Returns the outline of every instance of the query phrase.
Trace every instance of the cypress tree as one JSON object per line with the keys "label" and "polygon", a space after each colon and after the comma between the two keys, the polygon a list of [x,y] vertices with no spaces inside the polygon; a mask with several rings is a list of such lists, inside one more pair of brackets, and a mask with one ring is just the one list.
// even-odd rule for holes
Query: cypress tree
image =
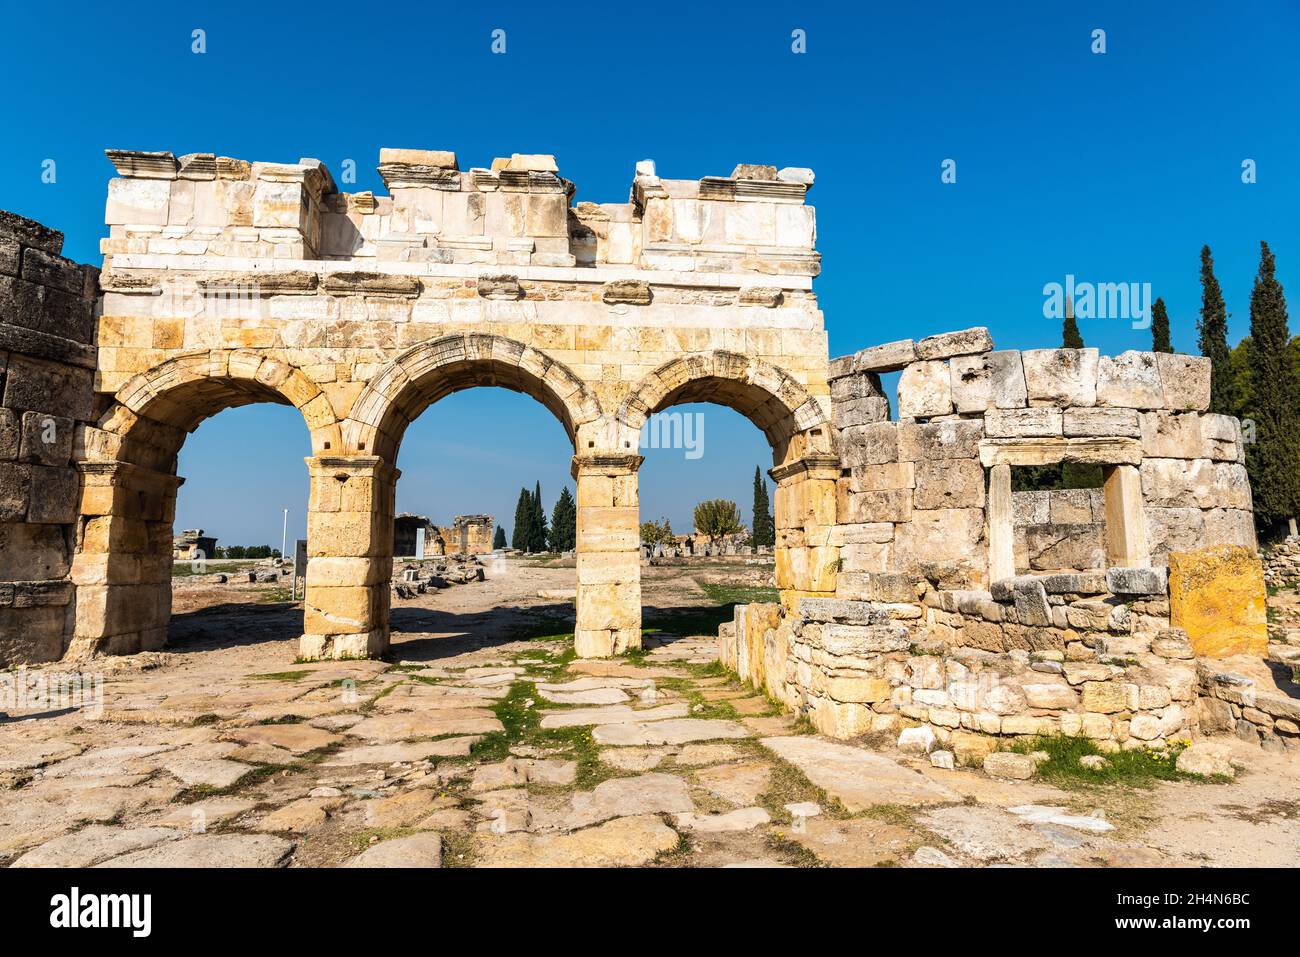
{"label": "cypress tree", "polygon": [[493,550],[499,550],[507,547],[507,541],[505,532],[502,526],[498,524],[495,531],[493,541]]}
{"label": "cypress tree", "polygon": [[549,536],[551,550],[561,552],[573,549],[576,544],[576,505],[570,490],[565,485],[553,509]]}
{"label": "cypress tree", "polygon": [[770,546],[774,544],[774,530],[766,484],[762,477],[761,468],[756,466],[754,478],[752,538],[754,547],[765,546]]}
{"label": "cypress tree", "polygon": [[1266,242],[1261,242],[1261,263],[1252,291],[1250,305],[1251,326],[1250,371],[1255,388],[1253,400],[1257,442],[1247,447],[1247,462],[1251,480],[1256,520],[1260,528],[1266,530],[1300,511],[1300,414],[1300,384],[1291,354],[1287,309],[1282,286],[1275,277],[1275,258]]}
{"label": "cypress tree", "polygon": [[1151,330],[1153,343],[1152,352],[1173,354],[1174,350],[1172,346],[1170,325],[1165,304],[1162,298],[1157,298],[1152,305],[1152,315]]}
{"label": "cypress tree", "polygon": [[532,497],[531,514],[531,537],[535,551],[545,551],[547,547],[547,522],[541,499],[540,483],[538,480]]}
{"label": "cypress tree", "polygon": [[522,487],[516,508],[514,527],[511,541],[514,548],[526,552],[531,550],[532,501],[531,494]]}
{"label": "cypress tree", "polygon": [[1218,281],[1214,274],[1210,248],[1206,244],[1201,251],[1201,277],[1203,296],[1200,318],[1198,322],[1199,346],[1202,355],[1212,360],[1210,412],[1233,414],[1236,404],[1234,382],[1230,351],[1227,342],[1227,318],[1226,307]]}
{"label": "cypress tree", "polygon": [[1073,305],[1071,301],[1067,299],[1063,325],[1062,348],[1071,349],[1083,349],[1085,345],[1074,315]]}

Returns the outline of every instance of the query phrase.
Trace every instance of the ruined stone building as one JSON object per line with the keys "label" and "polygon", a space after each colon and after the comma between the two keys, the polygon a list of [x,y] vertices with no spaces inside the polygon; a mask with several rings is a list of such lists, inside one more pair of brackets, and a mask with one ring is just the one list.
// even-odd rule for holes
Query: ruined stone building
{"label": "ruined stone building", "polygon": [[183,531],[173,539],[173,560],[178,561],[215,557],[217,538],[210,536],[206,536],[203,529],[189,529]]}
{"label": "ruined stone building", "polygon": [[[202,420],[232,406],[270,401],[297,407],[312,444],[302,658],[379,655],[387,648],[395,489],[405,428],[443,395],[475,386],[503,386],[532,396],[555,415],[570,436],[577,493],[577,653],[614,655],[641,643],[637,434],[649,415],[683,402],[717,402],[741,412],[765,434],[774,456],[777,606],[751,606],[728,640],[727,661],[824,726],[841,732],[873,723],[895,691],[892,655],[921,641],[1001,655],[1081,655],[1094,634],[1147,638],[1178,622],[1169,595],[1185,577],[1180,556],[1208,545],[1254,547],[1238,422],[1207,413],[1208,371],[1202,358],[1135,353],[1103,358],[1094,350],[998,350],[982,328],[875,347],[832,361],[812,281],[820,269],[809,170],[740,165],[727,176],[662,179],[649,161],[636,165],[627,202],[579,203],[550,156],[518,155],[465,171],[451,152],[383,149],[378,167],[389,194],[342,193],[320,161],[281,163],[111,150],[103,273],[60,258],[58,234],[18,218],[6,219],[0,245],[0,374],[4,374],[0,446],[0,614],[8,663],[158,648],[167,638],[177,451]],[[1083,495],[1015,493],[1013,469],[1061,461],[1099,466],[1105,482]],[[448,549],[491,546],[491,517],[466,515],[442,533]],[[878,375],[901,371],[898,410],[891,410]],[[56,420],[54,447],[34,444],[39,422]],[[1154,717],[1163,731],[1180,721],[1171,711]]]}
{"label": "ruined stone building", "polygon": [[425,557],[454,554],[474,555],[485,554],[491,551],[495,523],[492,516],[480,514],[455,517],[451,526],[436,526],[425,516],[403,513],[395,516],[393,554],[397,556],[415,556],[418,530],[423,528],[425,533]]}

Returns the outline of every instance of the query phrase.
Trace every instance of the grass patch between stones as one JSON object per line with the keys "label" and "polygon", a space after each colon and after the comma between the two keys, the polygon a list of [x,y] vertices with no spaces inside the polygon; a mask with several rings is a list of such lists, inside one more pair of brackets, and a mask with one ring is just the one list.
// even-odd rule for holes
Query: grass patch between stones
{"label": "grass patch between stones", "polygon": [[[1006,750],[1026,754],[1043,751],[1049,758],[1038,764],[1036,777],[1043,781],[1065,787],[1118,785],[1133,787],[1150,788],[1158,781],[1205,781],[1203,776],[1178,771],[1175,763],[1184,746],[1173,744],[1160,748],[1143,748],[1111,752],[1104,751],[1090,738],[1061,735],[1035,737],[1013,743]],[[1099,755],[1105,762],[1096,768],[1081,763],[1081,758]]]}

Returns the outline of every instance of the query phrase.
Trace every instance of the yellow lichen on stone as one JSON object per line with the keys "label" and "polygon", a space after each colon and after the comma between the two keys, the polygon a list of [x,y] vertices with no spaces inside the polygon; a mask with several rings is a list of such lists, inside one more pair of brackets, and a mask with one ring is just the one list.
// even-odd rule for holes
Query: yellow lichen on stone
{"label": "yellow lichen on stone", "polygon": [[1238,654],[1265,655],[1267,647],[1266,592],[1261,565],[1255,551],[1241,546],[1220,546],[1189,552],[1174,552],[1169,554],[1169,580],[1171,625],[1186,630],[1196,655],[1206,657],[1224,657]]}

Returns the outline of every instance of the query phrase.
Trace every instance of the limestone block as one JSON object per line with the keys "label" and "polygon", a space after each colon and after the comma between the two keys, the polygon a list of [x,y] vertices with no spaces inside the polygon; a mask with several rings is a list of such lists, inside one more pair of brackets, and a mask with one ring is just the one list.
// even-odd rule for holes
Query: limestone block
{"label": "limestone block", "polygon": [[990,386],[993,406],[1000,409],[1020,408],[1027,404],[1027,389],[1021,353],[1017,350],[1003,350],[989,353],[987,357],[990,367]]}
{"label": "limestone block", "polygon": [[[70,419],[45,413],[25,412],[22,416],[21,425],[22,433],[20,450],[18,457],[21,461],[51,466],[67,466],[72,452],[74,433],[74,422]],[[3,454],[3,421],[0,419],[0,458],[6,458]]]}
{"label": "limestone block", "polygon": [[1244,449],[1240,419],[1233,416],[1210,413],[1204,413],[1199,416],[1205,456],[1217,461],[1244,462]]}
{"label": "limestone block", "polygon": [[1018,526],[1048,524],[1051,520],[1050,516],[1051,496],[1051,491],[1019,491],[1012,494],[1013,509],[1013,523]]}
{"label": "limestone block", "polygon": [[993,364],[990,358],[990,353],[952,358],[950,363],[952,398],[957,412],[962,413],[982,412],[993,406]]}
{"label": "limestone block", "polygon": [[1067,437],[1125,437],[1138,438],[1142,435],[1139,414],[1136,410],[1127,408],[1106,408],[1101,406],[1093,408],[1067,408],[1063,415],[1063,434]]}
{"label": "limestone block", "polygon": [[969,329],[936,335],[925,338],[916,343],[916,354],[920,360],[936,360],[987,352],[993,349],[993,342],[987,328],[975,327]]}
{"label": "limestone block", "polygon": [[1254,551],[1240,546],[1224,545],[1184,552],[1170,552],[1169,564],[1170,624],[1186,632],[1196,655],[1204,657],[1226,657],[1237,654],[1264,656],[1267,652],[1266,594],[1261,563]]}
{"label": "limestone block", "polygon": [[1166,409],[1202,411],[1208,409],[1210,397],[1211,360],[1205,357],[1176,354],[1158,354],[1157,359],[1164,399],[1162,405]]}
{"label": "limestone block", "polygon": [[1011,580],[1011,589],[1017,620],[1021,625],[1038,626],[1051,625],[1051,611],[1044,585],[1040,579],[1032,576],[1020,576]]}
{"label": "limestone block", "polygon": [[874,602],[907,603],[916,601],[916,587],[911,577],[901,573],[894,572],[872,571],[873,572],[848,573],[840,574],[837,591],[838,597]]}
{"label": "limestone block", "polygon": [[893,422],[882,422],[873,424],[840,429],[840,452],[842,464],[846,467],[855,468],[898,462],[899,456],[899,436],[900,424]]}
{"label": "limestone block", "polygon": [[914,340],[909,339],[879,345],[860,351],[854,355],[852,369],[857,372],[889,372],[901,370],[916,361],[917,357]]}
{"label": "limestone block", "polygon": [[1148,506],[1144,509],[1147,521],[1147,534],[1151,558],[1157,563],[1167,561],[1167,555],[1174,551],[1191,551],[1201,547],[1205,539],[1204,519],[1202,509],[1195,507],[1162,507]]}
{"label": "limestone block", "polygon": [[172,182],[164,179],[115,179],[110,180],[104,222],[109,225],[163,226],[167,224]]}
{"label": "limestone block", "polygon": [[984,471],[977,460],[948,459],[915,463],[916,485],[913,502],[916,509],[984,508],[985,484]]}
{"label": "limestone block", "polygon": [[1062,407],[1089,407],[1096,404],[1096,395],[1099,352],[1095,349],[1042,349],[1022,351],[1029,404]]}
{"label": "limestone block", "polygon": [[1166,508],[1194,507],[1204,509],[1219,507],[1237,509],[1250,509],[1249,482],[1245,467],[1234,462],[1212,462],[1206,459],[1145,458],[1140,468],[1143,500],[1147,505]]}
{"label": "limestone block", "polygon": [[898,489],[856,492],[846,490],[837,496],[837,520],[841,523],[851,524],[907,522],[912,512],[913,494],[912,489]]}
{"label": "limestone block", "polygon": [[939,361],[919,361],[910,365],[903,371],[898,384],[899,406],[900,416],[906,418],[926,418],[950,414],[953,410],[951,376],[947,362]]}
{"label": "limestone block", "polygon": [[1201,428],[1201,417],[1194,413],[1177,413],[1162,411],[1141,412],[1140,421],[1143,452],[1145,456],[1172,459],[1195,459],[1204,457],[1205,445]]}
{"label": "limestone block", "polygon": [[849,479],[849,488],[853,491],[871,491],[910,488],[916,487],[915,469],[917,464],[910,462],[893,462],[876,465],[870,465],[853,468]]}
{"label": "limestone block", "polygon": [[925,424],[903,422],[896,425],[898,431],[897,448],[897,461],[916,462],[938,459],[972,459],[978,457],[979,443],[984,436],[984,423],[977,420],[952,420]]}
{"label": "limestone block", "polygon": [[1117,356],[1101,356],[1098,365],[1097,405],[1138,409],[1156,409],[1164,406],[1164,397],[1156,353],[1127,351]]}
{"label": "limestone block", "polygon": [[4,382],[3,405],[8,408],[34,411],[86,421],[92,418],[92,394],[91,387],[93,374],[90,370],[16,355],[10,357]]}
{"label": "limestone block", "polygon": [[933,510],[913,510],[911,521],[899,526],[895,535],[895,562],[899,571],[921,573],[924,567],[936,564],[951,563],[954,567],[954,577],[977,581],[983,578],[986,558],[984,547],[984,515],[982,509],[937,509]]}
{"label": "limestone block", "polygon": [[1167,573],[1165,568],[1155,567],[1138,567],[1134,568],[1112,567],[1106,570],[1106,589],[1117,595],[1154,595],[1163,596],[1167,589]]}
{"label": "limestone block", "polygon": [[891,692],[891,685],[886,679],[878,677],[834,677],[827,679],[824,690],[828,697],[838,702],[869,703],[889,700]]}
{"label": "limestone block", "polygon": [[[905,650],[909,647],[910,641],[906,627],[889,624],[865,625],[827,623],[821,627],[820,647],[829,654],[844,657],[865,657],[875,654]],[[888,697],[888,691],[883,697]]]}
{"label": "limestone block", "polygon": [[1048,407],[1033,407],[1013,409],[991,409],[985,414],[984,421],[986,433],[989,437],[1043,437],[1062,436],[1063,418],[1061,410]]}
{"label": "limestone block", "polygon": [[21,436],[18,416],[10,409],[0,408],[0,461],[12,461],[17,458],[20,448]]}
{"label": "limestone block", "polygon": [[1258,547],[1253,513],[1250,509],[1224,508],[1214,508],[1203,511],[1205,543],[1209,545],[1238,545],[1254,550]]}
{"label": "limestone block", "polygon": [[1085,681],[1082,685],[1082,704],[1085,711],[1101,714],[1114,714],[1128,710],[1128,700],[1124,685],[1117,681]]}

